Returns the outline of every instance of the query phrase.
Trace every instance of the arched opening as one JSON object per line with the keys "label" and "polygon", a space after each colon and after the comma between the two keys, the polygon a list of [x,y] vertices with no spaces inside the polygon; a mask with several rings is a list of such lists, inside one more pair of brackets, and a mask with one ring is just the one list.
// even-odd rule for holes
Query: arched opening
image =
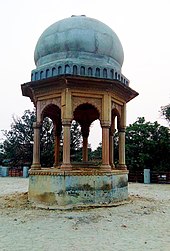
{"label": "arched opening", "polygon": [[71,124],[70,133],[70,161],[73,162],[81,162],[82,160],[82,144],[83,140],[82,138],[81,127],[79,123],[77,121],[73,120]]}
{"label": "arched opening", "polygon": [[88,141],[90,129],[92,122],[98,119],[100,115],[98,110],[93,105],[88,103],[86,103],[79,105],[75,110],[73,116],[74,114],[74,120],[78,122],[80,124],[82,136],[82,162],[87,164],[88,161],[89,163],[89,145]]}
{"label": "arched opening", "polygon": [[98,118],[97,120],[93,121],[90,127],[89,138],[89,143],[92,149],[92,150],[96,150],[99,146],[100,145],[101,147],[102,137],[102,130],[101,126],[100,121]]}
{"label": "arched opening", "polygon": [[48,68],[46,71],[46,78],[50,77],[50,70]]}
{"label": "arched opening", "polygon": [[85,75],[85,68],[86,67],[82,66],[80,68],[80,75],[83,76]]}
{"label": "arched opening", "polygon": [[58,75],[61,75],[62,73],[62,67],[60,65],[58,68]]}
{"label": "arched opening", "polygon": [[65,74],[70,74],[71,73],[70,66],[69,65],[65,65]]}
{"label": "arched opening", "polygon": [[88,76],[92,76],[93,74],[92,68],[90,66],[88,69]]}
{"label": "arched opening", "polygon": [[57,75],[57,71],[55,67],[53,67],[52,70],[52,76],[56,76]]}
{"label": "arched opening", "polygon": [[43,79],[43,71],[41,71],[40,74],[40,79]]}
{"label": "arched opening", "polygon": [[104,68],[103,71],[103,77],[106,78],[107,78],[107,69]]}
{"label": "arched opening", "polygon": [[110,135],[109,146],[110,151],[109,154],[109,158],[110,164],[112,168],[115,168],[115,164],[116,165],[118,164],[119,154],[119,142],[118,133],[120,126],[120,115],[118,110],[114,108],[113,110],[112,108],[111,119]]}
{"label": "arched opening", "polygon": [[90,127],[89,138],[89,143],[92,149],[91,159],[93,163],[100,164],[102,163],[102,131],[101,124],[99,119],[98,119],[94,121],[93,121]]}
{"label": "arched opening", "polygon": [[61,115],[61,111],[60,109],[57,105],[51,104],[47,106],[46,106],[42,112],[41,116],[42,120],[42,127],[40,141],[40,153],[41,165],[46,167],[50,167],[52,166],[56,167],[59,166],[60,158],[60,143],[62,130]]}
{"label": "arched opening", "polygon": [[95,76],[98,77],[100,77],[100,68],[96,68]]}
{"label": "arched opening", "polygon": [[75,64],[73,67],[73,75],[77,75],[77,66]]}
{"label": "arched opening", "polygon": [[112,68],[110,71],[110,78],[113,79],[114,79],[114,70]]}
{"label": "arched opening", "polygon": [[35,80],[38,80],[38,72],[35,72]]}

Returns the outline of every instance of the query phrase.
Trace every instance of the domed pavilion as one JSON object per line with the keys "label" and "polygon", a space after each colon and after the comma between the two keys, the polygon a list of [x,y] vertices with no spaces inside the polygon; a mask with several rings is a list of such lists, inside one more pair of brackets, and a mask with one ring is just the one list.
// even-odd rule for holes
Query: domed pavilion
{"label": "domed pavilion", "polygon": [[[29,97],[34,104],[36,111],[36,121],[34,124],[34,133],[33,162],[30,170],[29,185],[29,199],[37,204],[41,204],[53,207],[52,208],[72,206],[100,205],[113,203],[128,198],[128,172],[125,161],[125,139],[126,117],[126,103],[139,94],[129,87],[129,81],[121,72],[124,56],[123,48],[118,37],[112,29],[103,23],[95,19],[83,16],[74,16],[59,21],[53,24],[44,31],[40,37],[35,48],[34,57],[36,68],[32,71],[31,78],[31,82],[26,83],[21,86],[23,95]],[[53,122],[55,138],[54,151],[54,165],[50,168],[42,168],[40,161],[40,131],[44,117],[49,117]],[[91,124],[98,119],[102,129],[102,156],[101,165],[97,165],[93,164],[88,161],[88,138]],[[82,162],[76,165],[70,161],[70,132],[71,124],[73,120],[77,121],[80,125],[83,139]],[[119,137],[119,163],[115,167],[114,158],[114,147],[113,140],[115,129],[115,123],[116,121]],[[62,163],[59,162],[60,139],[63,130],[63,150]]]}

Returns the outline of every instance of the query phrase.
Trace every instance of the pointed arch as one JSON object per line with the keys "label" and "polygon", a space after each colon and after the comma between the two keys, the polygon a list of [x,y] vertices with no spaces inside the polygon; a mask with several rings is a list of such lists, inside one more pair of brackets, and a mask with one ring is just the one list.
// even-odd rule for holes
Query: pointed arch
{"label": "pointed arch", "polygon": [[99,98],[81,97],[74,97],[73,100],[73,113],[74,115],[74,111],[78,108],[77,107],[84,104],[89,104],[91,105],[98,111],[99,115],[99,119],[101,119],[102,109],[102,100]]}
{"label": "pointed arch", "polygon": [[111,133],[114,133],[115,127],[115,119],[117,116],[117,127],[119,130],[120,126],[121,120],[121,115],[118,109],[117,108],[113,108],[111,114]]}
{"label": "pointed arch", "polygon": [[94,121],[97,119],[99,119],[100,114],[97,108],[93,105],[87,102],[82,104],[81,104],[78,106],[76,108],[73,113],[73,115],[74,119],[80,123],[80,125],[84,124],[85,123],[89,124],[89,125]]}
{"label": "pointed arch", "polygon": [[41,113],[41,116],[42,122],[46,116],[47,117],[50,118],[53,122],[53,123],[58,125],[61,124],[61,110],[57,105],[53,104],[47,104],[49,105],[45,106]]}

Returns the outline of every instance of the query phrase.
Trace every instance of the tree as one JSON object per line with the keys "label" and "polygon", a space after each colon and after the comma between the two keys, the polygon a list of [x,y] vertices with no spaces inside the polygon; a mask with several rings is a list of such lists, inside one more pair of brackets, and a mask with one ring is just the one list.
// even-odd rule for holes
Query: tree
{"label": "tree", "polygon": [[23,163],[27,163],[30,164],[32,159],[33,143],[32,145],[33,139],[33,130],[32,125],[35,120],[35,113],[34,111],[26,110],[21,118],[17,117],[17,118],[13,117],[13,123],[11,124],[11,128],[8,132],[7,130],[3,131],[3,133],[6,139],[4,140],[3,145],[3,150],[5,159],[10,161],[12,165],[19,165]]}
{"label": "tree", "polygon": [[40,163],[41,161],[42,166],[49,167],[53,166],[54,160],[54,136],[53,127],[53,123],[48,117],[44,118],[42,126],[40,138],[41,138],[40,143],[40,152],[41,154],[40,159]]}
{"label": "tree", "polygon": [[[24,164],[31,165],[32,161],[33,149],[33,123],[36,119],[35,111],[26,110],[21,118],[19,117],[13,117],[13,121],[11,125],[11,129],[9,131],[5,130],[3,132],[5,138],[4,142],[0,146],[0,162],[3,157],[6,160],[7,164],[11,164],[13,166],[19,166]],[[43,122],[40,139],[41,138],[40,144],[41,154],[41,160],[42,166],[52,166],[54,162],[54,143],[53,122],[48,118],[44,118]],[[71,154],[74,155],[74,160],[80,160],[80,153],[82,141],[81,136],[80,127],[77,122],[73,121],[71,128]],[[61,146],[62,144],[62,134],[61,136]],[[62,153],[62,146],[61,151]]]}
{"label": "tree", "polygon": [[102,154],[102,143],[99,143],[99,145],[96,150],[95,150],[90,153],[90,159],[93,161],[98,162],[96,163],[101,164]]}
{"label": "tree", "polygon": [[74,120],[73,119],[71,126],[71,131],[70,129],[71,137],[70,149],[71,157],[71,161],[81,161],[82,157],[82,137],[81,128],[79,124],[79,123]]}
{"label": "tree", "polygon": [[164,117],[168,122],[170,125],[170,103],[169,105],[163,106],[161,108],[161,112]]}
{"label": "tree", "polygon": [[[145,168],[149,168],[155,171],[170,171],[170,132],[169,128],[159,125],[158,122],[151,123],[145,121],[144,117],[140,117],[134,123],[127,126],[126,131],[126,146],[125,150],[126,156],[126,163],[129,170],[134,171],[138,170],[141,171]],[[114,137],[114,163],[118,165],[118,146],[119,142],[118,137],[118,131]],[[101,142],[96,150],[92,152],[92,159],[96,160],[101,159],[102,147]]]}
{"label": "tree", "polygon": [[127,165],[130,170],[142,170],[145,168],[149,168],[153,170],[166,171],[170,170],[170,133],[169,128],[160,125],[156,122],[153,123],[144,121],[146,120],[142,117],[138,118],[136,122],[128,126],[126,130],[126,161]]}

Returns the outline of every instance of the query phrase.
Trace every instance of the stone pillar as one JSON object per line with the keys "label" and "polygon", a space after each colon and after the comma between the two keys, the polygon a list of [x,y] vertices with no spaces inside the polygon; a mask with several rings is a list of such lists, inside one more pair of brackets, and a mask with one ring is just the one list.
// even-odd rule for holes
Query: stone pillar
{"label": "stone pillar", "polygon": [[71,121],[73,116],[72,111],[72,97],[71,90],[68,89],[70,88],[66,88],[66,89],[62,91],[61,102],[61,115],[63,130],[63,162],[61,168],[64,170],[71,170],[70,155],[70,135]]}
{"label": "stone pillar", "polygon": [[33,123],[34,133],[34,138],[33,153],[33,162],[31,168],[32,169],[41,169],[40,158],[40,133],[41,123],[35,122]]}
{"label": "stone pillar", "polygon": [[64,121],[62,122],[63,128],[63,162],[61,167],[64,169],[69,170],[71,170],[70,155],[70,134],[71,122],[69,121]]}
{"label": "stone pillar", "polygon": [[90,125],[87,123],[85,124],[81,124],[81,130],[83,138],[83,143],[82,156],[83,162],[88,162],[88,143],[89,129]]}
{"label": "stone pillar", "polygon": [[84,135],[83,140],[83,162],[88,162],[88,137],[85,137]]}
{"label": "stone pillar", "polygon": [[118,130],[119,136],[119,163],[117,167],[119,169],[123,169],[127,170],[127,167],[125,161],[125,136],[126,120],[126,104],[124,104],[121,109],[121,115],[120,126]]}
{"label": "stone pillar", "polygon": [[115,118],[113,118],[113,119],[110,130],[109,143],[109,158],[110,164],[112,169],[115,169],[114,160],[114,141],[115,125]]}
{"label": "stone pillar", "polygon": [[62,125],[60,123],[56,122],[54,124],[54,162],[53,166],[54,168],[59,167],[59,160],[60,144],[60,138],[62,129]]}
{"label": "stone pillar", "polygon": [[114,159],[114,134],[112,133],[110,133],[109,140],[109,156],[110,164],[113,170],[114,168],[115,170]]}
{"label": "stone pillar", "polygon": [[103,170],[107,170],[110,171],[111,169],[111,167],[109,161],[109,152],[110,154],[109,147],[109,126],[107,125],[102,125],[102,163],[101,167]]}
{"label": "stone pillar", "polygon": [[111,97],[108,93],[103,95],[102,104],[102,114],[101,118],[102,136],[102,163],[101,168],[104,170],[110,171],[111,169],[111,167],[109,161],[110,156],[109,137],[109,132],[111,124]]}
{"label": "stone pillar", "polygon": [[59,166],[59,158],[60,144],[60,136],[56,134],[55,133],[54,140],[54,165],[52,166],[56,167]]}
{"label": "stone pillar", "polygon": [[119,163],[117,167],[119,169],[124,169],[126,170],[127,168],[125,162],[125,129],[122,128],[120,129],[118,135],[119,133]]}

